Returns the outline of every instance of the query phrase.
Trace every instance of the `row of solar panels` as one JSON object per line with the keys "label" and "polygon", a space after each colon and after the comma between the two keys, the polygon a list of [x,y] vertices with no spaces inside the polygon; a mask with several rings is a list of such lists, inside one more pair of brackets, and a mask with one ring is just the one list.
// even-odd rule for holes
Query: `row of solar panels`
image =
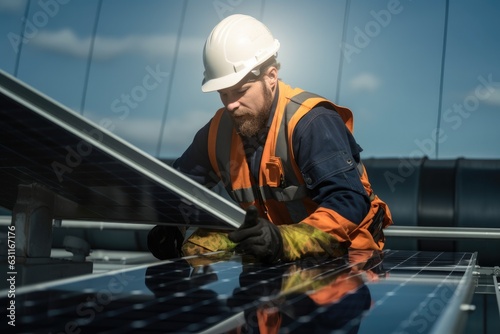
{"label": "row of solar panels", "polygon": [[[352,251],[342,259],[310,258],[274,266],[261,265],[250,258],[224,253],[180,259],[104,274],[18,288],[14,296],[4,289],[0,297],[5,314],[1,332],[10,332],[14,325],[23,332],[78,332],[82,330],[101,333],[152,332],[198,332],[213,333],[241,331],[326,332],[341,330],[346,333],[365,332],[426,332],[439,333],[461,331],[464,312],[459,306],[469,301],[473,289],[472,276],[476,253],[434,253],[391,251],[381,253]],[[13,211],[16,225],[17,243],[50,235],[50,225],[33,224],[33,220],[45,223],[54,219],[77,219],[142,223],[160,222],[234,229],[243,220],[242,210],[134,147],[4,73],[0,73],[0,159],[1,205]],[[26,259],[17,258],[16,268],[26,264],[41,264],[36,249],[25,253]],[[51,261],[46,258],[39,272],[50,271]],[[46,197],[51,197],[51,209],[45,212]],[[28,241],[25,248],[39,245]]]}
{"label": "row of solar panels", "polygon": [[0,177],[2,188],[0,195],[0,206],[13,210],[16,202],[19,185],[39,184],[56,195],[53,218],[130,222],[157,222],[207,226],[222,228],[238,226],[243,217],[243,211],[226,200],[192,181],[158,160],[146,154],[102,128],[96,126],[78,114],[32,89],[5,73],[0,72],[0,166]]}

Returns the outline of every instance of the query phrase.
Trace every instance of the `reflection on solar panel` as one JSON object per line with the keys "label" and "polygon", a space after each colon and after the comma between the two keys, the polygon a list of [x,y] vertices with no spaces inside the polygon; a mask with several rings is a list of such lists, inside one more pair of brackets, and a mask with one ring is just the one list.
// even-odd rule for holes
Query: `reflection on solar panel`
{"label": "reflection on solar panel", "polygon": [[[464,314],[461,305],[468,302],[472,291],[472,269],[475,264],[475,253],[448,253],[393,251],[378,253],[363,251],[351,251],[347,257],[333,259],[306,259],[291,263],[283,263],[272,266],[259,264],[238,255],[223,253],[179,259],[131,269],[25,288],[16,293],[16,328],[24,332],[51,333],[171,333],[225,333],[239,330],[250,333],[263,332],[303,333],[308,331],[322,333],[338,330],[343,333],[460,333],[459,323]],[[6,295],[2,294],[2,305],[5,305]],[[1,326],[7,327],[5,320]]]}
{"label": "reflection on solar panel", "polygon": [[53,218],[130,222],[159,222],[181,224],[187,223],[198,226],[224,227],[237,226],[243,219],[243,211],[223,198],[200,186],[166,165],[139,150],[102,128],[94,125],[86,119],[37,92],[0,70],[0,177],[2,189],[0,193],[0,205],[12,210],[16,202],[19,185],[41,184],[56,196]]}

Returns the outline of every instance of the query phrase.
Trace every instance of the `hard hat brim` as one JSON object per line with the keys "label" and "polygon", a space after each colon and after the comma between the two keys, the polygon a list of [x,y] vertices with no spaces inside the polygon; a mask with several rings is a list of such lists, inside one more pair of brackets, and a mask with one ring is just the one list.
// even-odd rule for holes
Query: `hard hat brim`
{"label": "hard hat brim", "polygon": [[230,87],[234,86],[244,78],[250,71],[246,72],[247,71],[243,71],[238,73],[233,73],[229,75],[219,78],[212,79],[202,83],[202,87],[201,88],[202,92],[211,92],[216,91]]}

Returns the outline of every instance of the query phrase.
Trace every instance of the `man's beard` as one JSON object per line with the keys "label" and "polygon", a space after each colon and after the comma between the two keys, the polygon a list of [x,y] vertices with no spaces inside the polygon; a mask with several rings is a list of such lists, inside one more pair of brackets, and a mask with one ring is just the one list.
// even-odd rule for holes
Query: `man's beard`
{"label": "man's beard", "polygon": [[251,137],[255,135],[262,129],[266,126],[271,110],[273,99],[270,89],[266,89],[264,82],[261,82],[262,86],[262,92],[264,99],[264,105],[255,116],[245,117],[242,119],[233,118],[237,131],[241,136],[247,137]]}

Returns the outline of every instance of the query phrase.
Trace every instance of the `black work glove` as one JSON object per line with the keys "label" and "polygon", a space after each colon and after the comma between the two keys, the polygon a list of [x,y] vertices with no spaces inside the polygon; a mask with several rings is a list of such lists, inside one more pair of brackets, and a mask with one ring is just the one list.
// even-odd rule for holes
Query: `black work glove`
{"label": "black work glove", "polygon": [[147,239],[147,243],[149,251],[157,258],[161,260],[176,258],[181,257],[181,248],[184,240],[184,236],[177,226],[168,226],[158,225],[149,231]]}
{"label": "black work glove", "polygon": [[247,210],[244,222],[238,229],[228,234],[230,240],[239,244],[235,249],[244,253],[252,255],[263,262],[268,263],[274,263],[281,259],[283,255],[283,243],[281,234],[277,226],[265,219],[258,216],[258,212],[256,206],[250,206]]}

